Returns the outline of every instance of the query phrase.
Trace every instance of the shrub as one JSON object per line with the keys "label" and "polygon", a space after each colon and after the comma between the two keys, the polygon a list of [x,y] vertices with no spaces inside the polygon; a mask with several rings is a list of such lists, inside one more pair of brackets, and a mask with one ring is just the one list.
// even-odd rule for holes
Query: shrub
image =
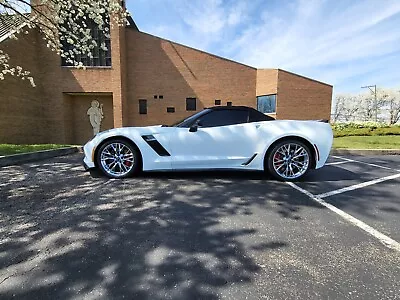
{"label": "shrub", "polygon": [[332,128],[336,130],[351,129],[369,128],[370,129],[381,128],[385,128],[390,127],[388,124],[384,123],[368,121],[369,122],[352,122],[340,123],[336,123],[332,124]]}
{"label": "shrub", "polygon": [[385,128],[378,128],[373,131],[374,135],[400,135],[400,126],[391,126],[393,127]]}
{"label": "shrub", "polygon": [[335,137],[352,136],[367,136],[388,135],[400,135],[400,125],[389,125],[384,123],[370,122],[352,122],[350,123],[338,123],[332,124],[332,127]]}
{"label": "shrub", "polygon": [[338,130],[333,130],[334,134],[335,137],[352,136],[361,136],[372,135],[372,130],[369,128],[344,128],[346,129]]}

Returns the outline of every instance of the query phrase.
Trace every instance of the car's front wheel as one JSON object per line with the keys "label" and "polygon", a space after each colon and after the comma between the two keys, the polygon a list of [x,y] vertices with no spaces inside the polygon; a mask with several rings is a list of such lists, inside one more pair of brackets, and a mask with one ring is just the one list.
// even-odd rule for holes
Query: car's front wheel
{"label": "car's front wheel", "polygon": [[102,145],[97,153],[97,164],[100,170],[107,176],[111,178],[124,178],[130,176],[139,172],[140,168],[140,159],[139,150],[128,142],[124,140],[117,139],[115,140],[110,140],[106,142]]}
{"label": "car's front wheel", "polygon": [[305,175],[310,168],[311,164],[311,153],[309,147],[302,142],[297,140],[283,140],[275,145],[269,153],[267,160],[267,165],[269,173],[274,177],[279,180],[287,181],[291,181],[299,179]]}

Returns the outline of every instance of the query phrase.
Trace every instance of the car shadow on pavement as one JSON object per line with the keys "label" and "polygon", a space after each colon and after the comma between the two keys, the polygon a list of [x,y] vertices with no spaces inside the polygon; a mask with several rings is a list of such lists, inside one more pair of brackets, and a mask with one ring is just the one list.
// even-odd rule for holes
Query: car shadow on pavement
{"label": "car shadow on pavement", "polygon": [[305,177],[299,180],[299,182],[316,182],[337,181],[347,181],[359,179],[360,175],[348,170],[339,167],[333,166],[324,166],[323,168],[315,170],[311,170]]}
{"label": "car shadow on pavement", "polygon": [[223,175],[200,177],[194,173],[167,174],[150,174],[124,180],[110,180],[103,178],[92,178],[89,174],[81,172],[78,158],[74,156],[48,160],[42,163],[17,166],[0,169],[0,287],[0,298],[15,297],[19,299],[65,299],[80,297],[119,299],[124,297],[134,299],[219,299],[219,290],[252,281],[261,270],[253,256],[259,251],[266,255],[291,245],[284,237],[264,234],[255,241],[251,237],[258,236],[263,228],[248,223],[230,224],[223,221],[233,216],[244,216],[255,213],[272,214],[295,221],[301,218],[296,213],[303,207],[320,207],[302,197],[293,197],[287,192],[291,189],[284,183],[263,181],[264,174],[227,173]]}
{"label": "car shadow on pavement", "polygon": [[241,180],[273,180],[271,176],[264,172],[256,171],[236,171],[216,170],[211,171],[184,171],[162,172],[142,172],[137,176],[140,178],[147,178],[170,179],[224,179]]}
{"label": "car shadow on pavement", "polygon": [[[211,171],[207,170],[197,170],[195,171],[161,171],[141,172],[135,176],[136,178],[171,179],[231,179],[254,180],[259,180],[278,181],[266,172],[260,171],[225,170],[215,170]],[[298,182],[310,182],[333,181],[355,180],[361,175],[341,168],[331,166],[327,166],[322,169],[314,170],[310,170],[308,174],[303,178],[298,180]],[[89,172],[93,178],[107,178],[99,169],[91,169]]]}

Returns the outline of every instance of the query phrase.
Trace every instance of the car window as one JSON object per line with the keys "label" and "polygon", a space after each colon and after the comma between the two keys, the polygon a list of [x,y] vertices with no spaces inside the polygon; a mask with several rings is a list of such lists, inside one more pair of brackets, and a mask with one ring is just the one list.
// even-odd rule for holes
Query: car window
{"label": "car window", "polygon": [[248,110],[215,110],[201,117],[200,118],[200,127],[209,127],[224,126],[244,123],[248,123]]}
{"label": "car window", "polygon": [[210,111],[209,109],[205,109],[205,110],[198,112],[189,117],[179,121],[180,122],[177,122],[170,126],[174,127],[177,127],[188,128],[198,119],[203,115],[208,113]]}
{"label": "car window", "polygon": [[268,121],[275,120],[273,117],[266,115],[256,110],[252,110],[254,109],[250,110],[249,121],[250,122]]}

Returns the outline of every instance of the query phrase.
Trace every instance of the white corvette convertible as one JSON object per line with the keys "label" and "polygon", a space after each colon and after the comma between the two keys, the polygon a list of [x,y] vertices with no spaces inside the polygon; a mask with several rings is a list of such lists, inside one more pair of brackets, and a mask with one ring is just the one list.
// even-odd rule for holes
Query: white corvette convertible
{"label": "white corvette convertible", "polygon": [[84,146],[84,163],[85,169],[98,168],[107,176],[113,178],[122,178],[134,175],[141,171],[203,170],[220,169],[249,170],[265,170],[277,179],[287,181],[296,180],[303,176],[311,169],[321,168],[326,162],[332,145],[333,137],[330,125],[324,122],[312,121],[275,120],[250,107],[236,106],[227,107],[220,106],[205,109],[172,126],[163,125],[143,127],[129,127],[112,129],[98,134]]}

